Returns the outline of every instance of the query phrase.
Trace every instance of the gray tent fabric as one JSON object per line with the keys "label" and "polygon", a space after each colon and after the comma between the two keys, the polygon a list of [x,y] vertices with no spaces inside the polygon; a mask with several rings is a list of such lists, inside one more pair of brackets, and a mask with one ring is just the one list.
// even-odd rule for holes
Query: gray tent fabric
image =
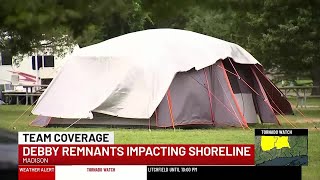
{"label": "gray tent fabric", "polygon": [[[192,124],[205,125],[203,124],[218,126],[246,126],[246,122],[242,122],[242,116],[233,98],[225,78],[223,69],[217,67],[223,65],[219,60],[216,64],[201,70],[197,71],[193,69],[187,72],[179,73],[175,77],[170,87],[166,96],[159,105],[157,113],[158,115],[157,125],[161,127],[167,127],[181,125],[188,125]],[[173,118],[170,117],[170,107],[169,96],[171,96],[172,106],[172,112]],[[210,104],[210,98],[212,102],[212,107]],[[213,113],[213,117],[211,117],[211,112]],[[208,94],[208,87],[210,88]]]}
{"label": "gray tent fabric", "polygon": [[[231,63],[228,58],[227,61],[223,61],[225,69],[230,73],[227,73],[234,93],[237,98],[241,111],[244,115],[246,119],[247,123],[257,123],[257,113],[256,111],[254,97],[255,99],[256,95],[249,87],[253,87],[252,75],[249,66],[243,66],[240,64],[231,64]],[[233,74],[231,74],[232,71]],[[236,76],[239,75],[239,77]]]}
{"label": "gray tent fabric", "polygon": [[[158,114],[157,125],[161,127],[168,127],[173,125],[198,124],[213,124],[213,123],[210,117],[210,104],[207,91],[203,86],[201,79],[203,79],[203,73],[200,73],[204,70],[198,72],[194,70],[191,70],[186,73],[178,73],[174,79],[166,95],[161,102],[158,108]],[[171,119],[170,114],[169,100],[168,100],[171,95],[173,120]]]}
{"label": "gray tent fabric", "polygon": [[[222,63],[224,63],[226,70],[232,72],[228,74],[228,78],[230,79],[232,87],[236,93],[248,93],[252,94],[254,101],[255,106],[252,106],[255,110],[259,116],[262,123],[278,123],[278,121],[275,115],[275,113],[270,105],[270,100],[265,96],[266,94],[264,87],[256,76],[257,74],[256,72],[252,70],[252,65],[248,66],[236,63],[232,61],[225,61]],[[236,76],[237,74],[237,72],[240,78],[240,79]]]}
{"label": "gray tent fabric", "polygon": [[[44,121],[37,121],[39,127],[41,123],[44,123],[40,126],[44,127],[49,126],[68,126],[72,124],[77,121],[77,123],[73,125],[76,126],[78,125],[83,126],[105,126],[105,125],[109,126],[113,126],[138,127],[144,127],[149,126],[156,127],[155,122],[155,117],[151,117],[151,119],[136,119],[122,118],[108,115],[100,113],[93,113],[94,118],[92,119],[82,119],[78,121],[78,119],[71,119],[59,118],[51,117],[51,118],[48,124],[45,124]],[[34,126],[35,121],[34,121],[29,125]]]}
{"label": "gray tent fabric", "polygon": [[[262,84],[259,80],[265,77],[257,76],[258,72],[254,70],[253,65],[235,63],[232,59],[218,60],[215,64],[199,70],[192,69],[185,72],[178,72],[175,76],[166,94],[158,106],[150,119],[137,119],[123,118],[97,113],[93,114],[94,119],[82,119],[75,124],[82,125],[111,125],[130,126],[169,127],[179,127],[197,125],[203,126],[220,127],[230,126],[248,128],[248,124],[257,123],[259,116],[262,123],[278,123],[275,113],[270,102],[274,102],[264,88],[266,81]],[[70,125],[78,119],[66,119],[45,117],[39,116],[31,125],[35,126],[60,125]]]}
{"label": "gray tent fabric", "polygon": [[33,120],[33,121],[29,124],[33,126],[44,127],[48,125],[50,123],[51,117],[43,116],[39,115],[41,116],[37,116],[37,118]]}
{"label": "gray tent fabric", "polygon": [[263,88],[265,91],[270,103],[275,111],[276,114],[282,113],[283,114],[288,114],[293,115],[293,111],[289,102],[286,98],[286,96],[267,78],[263,72],[263,68],[261,66],[257,66],[255,65],[250,67],[254,73],[255,72],[256,75]]}
{"label": "gray tent fabric", "polygon": [[276,118],[275,113],[272,108],[270,104],[269,100],[266,95],[265,91],[262,86],[260,82],[255,75],[256,75],[254,71],[253,73],[255,78],[254,79],[254,89],[258,92],[260,96],[256,96],[257,104],[259,111],[260,118],[263,123],[278,123],[277,116]]}
{"label": "gray tent fabric", "polygon": [[250,124],[258,123],[257,122],[257,113],[255,109],[251,107],[255,107],[253,97],[251,93],[238,93],[234,95],[236,96],[238,102],[239,102],[241,112],[243,112],[245,118],[247,123]]}

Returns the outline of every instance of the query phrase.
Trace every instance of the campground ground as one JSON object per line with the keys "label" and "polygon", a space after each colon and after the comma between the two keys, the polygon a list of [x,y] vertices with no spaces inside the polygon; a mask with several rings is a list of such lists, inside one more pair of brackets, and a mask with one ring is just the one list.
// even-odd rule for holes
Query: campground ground
{"label": "campground ground", "polygon": [[[80,128],[72,127],[66,130],[61,127],[52,127],[48,128],[30,127],[29,123],[36,117],[30,114],[32,107],[22,105],[18,106],[14,105],[2,105],[0,108],[0,128],[12,131],[115,131],[115,143],[129,144],[148,143],[157,143],[161,144],[168,143],[186,143],[195,144],[199,143],[222,144],[250,144],[254,143],[254,128],[260,128],[279,127],[275,125],[261,125],[261,124],[250,126],[250,130],[244,130],[241,128],[221,128],[199,129],[187,129],[189,130],[177,129],[174,131],[171,129],[154,129],[150,131],[147,129],[132,129],[99,127],[93,128]],[[308,99],[307,108],[298,108],[303,113],[301,114],[295,110],[295,115],[289,115],[284,117],[278,116],[278,118],[282,125],[281,128],[287,127],[292,128],[292,124],[298,128],[309,128],[309,145],[308,149],[309,157],[309,162],[308,166],[304,167],[302,172],[303,178],[301,179],[320,179],[320,150],[319,146],[320,142],[320,99]],[[295,100],[290,98],[291,105],[295,105]]]}

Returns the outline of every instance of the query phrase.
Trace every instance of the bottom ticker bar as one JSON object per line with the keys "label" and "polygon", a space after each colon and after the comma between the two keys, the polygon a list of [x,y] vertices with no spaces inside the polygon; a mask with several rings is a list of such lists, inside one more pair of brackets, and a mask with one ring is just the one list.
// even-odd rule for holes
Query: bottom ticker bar
{"label": "bottom ticker bar", "polygon": [[[43,172],[39,171],[35,172],[19,172],[19,179],[23,180],[36,179],[48,180],[57,179],[55,180],[70,179],[71,176],[76,179],[117,179],[127,179],[131,177],[135,177],[135,179],[162,180],[176,178],[189,178],[206,179],[209,177],[213,177],[210,179],[229,179],[233,178],[238,179],[248,179],[271,180],[280,179],[301,180],[301,166],[109,166],[99,166],[93,165],[89,166],[74,166],[69,165],[65,166],[55,166],[55,176],[50,172]],[[0,179],[17,179],[18,175],[18,169],[14,170],[6,171],[0,171]],[[90,171],[90,169],[100,169],[100,168],[109,170],[107,171]],[[27,167],[28,166],[19,166],[19,169]],[[39,166],[40,169],[45,167]],[[31,167],[34,168],[35,169],[38,167]]]}
{"label": "bottom ticker bar", "polygon": [[150,180],[160,179],[162,180],[168,178],[202,178],[200,177],[207,178],[210,174],[218,179],[227,179],[234,178],[241,179],[245,178],[262,180],[263,179],[280,179],[301,180],[301,166],[241,166],[147,166],[147,179]]}

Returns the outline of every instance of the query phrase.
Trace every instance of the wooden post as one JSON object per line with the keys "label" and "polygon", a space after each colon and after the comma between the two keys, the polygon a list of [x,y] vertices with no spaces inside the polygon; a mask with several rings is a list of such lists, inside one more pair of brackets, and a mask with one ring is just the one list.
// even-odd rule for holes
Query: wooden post
{"label": "wooden post", "polygon": [[304,106],[306,109],[306,99],[307,101],[306,92],[306,88],[304,88]]}
{"label": "wooden post", "polygon": [[26,85],[26,97],[25,95],[26,99],[26,105],[28,105],[28,87]]}

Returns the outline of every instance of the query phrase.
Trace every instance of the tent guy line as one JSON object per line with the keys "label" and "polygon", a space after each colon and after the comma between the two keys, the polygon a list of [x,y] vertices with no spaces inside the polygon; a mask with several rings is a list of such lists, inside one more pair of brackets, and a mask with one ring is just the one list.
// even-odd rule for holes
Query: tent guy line
{"label": "tent guy line", "polygon": [[11,127],[9,128],[13,127],[16,122],[27,112],[28,112],[28,110],[38,101],[36,100],[35,100],[32,105],[29,106],[18,118],[13,121],[9,127]]}
{"label": "tent guy line", "polygon": [[[232,111],[227,107],[226,106],[220,99],[219,101],[219,97],[218,99],[210,90],[208,90],[211,96],[213,96],[218,102],[222,104],[224,108],[225,108],[235,117],[239,120],[239,124],[240,123],[242,128],[245,129],[241,121],[238,116],[236,116],[235,110],[232,114]],[[193,77],[190,75],[190,77],[204,88],[206,89],[207,88]]]}
{"label": "tent guy line", "polygon": [[79,121],[82,119],[80,118],[73,123],[64,129],[65,130],[69,129],[71,127]]}
{"label": "tent guy line", "polygon": [[[294,107],[297,112],[299,112],[299,114],[301,114],[305,119],[306,120],[309,122],[311,122],[314,126],[314,128],[320,131],[320,129],[317,128],[315,124],[316,123],[311,120],[306,119],[306,117],[298,108],[294,106],[289,102],[292,107]],[[256,70],[257,68],[259,72],[263,75],[264,75],[259,68],[255,66]],[[286,96],[279,90],[278,91],[282,96]],[[286,115],[279,109],[281,108],[277,107],[280,111],[282,114],[282,115]],[[265,92],[270,96],[267,91]],[[270,80],[266,78],[266,79],[270,81]],[[274,102],[272,98],[271,100]],[[275,102],[274,104],[277,106]]]}
{"label": "tent guy line", "polygon": [[[232,72],[218,65],[221,69],[223,69],[233,75],[237,77],[246,85],[254,92],[259,96],[257,97],[260,97],[264,100],[262,101],[268,104],[267,105],[271,108],[272,108],[273,111],[275,111],[284,119],[293,127],[297,127],[295,124],[288,119],[283,116],[284,113],[281,110],[277,105],[273,100],[274,99],[270,98],[272,102],[274,102],[275,106],[277,106],[277,107],[280,111],[280,112],[274,108],[266,102],[265,98],[263,97],[252,88],[238,73],[236,74],[235,74]],[[230,60],[229,58],[228,58],[230,62],[232,65],[232,66],[236,72],[237,72],[233,64]],[[252,71],[254,74],[256,76],[255,72],[253,71]],[[268,94],[268,93],[266,90],[265,92]],[[260,70],[258,71],[262,73]],[[278,123],[280,124],[279,120]],[[255,67],[258,69],[256,66]],[[270,95],[268,96],[270,97]]]}

